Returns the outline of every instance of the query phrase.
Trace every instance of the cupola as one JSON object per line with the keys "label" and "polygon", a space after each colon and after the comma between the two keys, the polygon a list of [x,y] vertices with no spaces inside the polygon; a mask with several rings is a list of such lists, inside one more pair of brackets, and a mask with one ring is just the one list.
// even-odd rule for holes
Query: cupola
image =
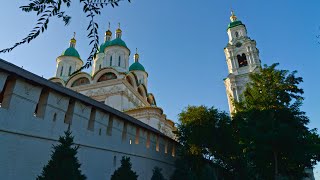
{"label": "cupola", "polygon": [[139,53],[138,55],[137,50],[136,48],[136,52],[134,56],[134,63],[129,67],[129,71],[138,71],[136,70],[141,71],[145,71],[145,69],[142,64],[139,63]]}
{"label": "cupola", "polygon": [[80,59],[80,56],[77,50],[75,49],[76,43],[75,34],[77,33],[74,33],[74,35],[72,39],[70,41],[69,48],[68,48],[64,51],[63,52],[61,55],[62,56],[69,56],[76,57]]}

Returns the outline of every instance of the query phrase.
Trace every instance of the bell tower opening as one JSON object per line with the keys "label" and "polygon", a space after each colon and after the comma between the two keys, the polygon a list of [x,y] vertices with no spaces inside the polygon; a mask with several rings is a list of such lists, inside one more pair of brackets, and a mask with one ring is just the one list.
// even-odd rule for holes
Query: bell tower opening
{"label": "bell tower opening", "polygon": [[243,67],[248,65],[247,58],[245,54],[244,53],[241,55],[237,55],[237,59],[239,66],[239,67]]}

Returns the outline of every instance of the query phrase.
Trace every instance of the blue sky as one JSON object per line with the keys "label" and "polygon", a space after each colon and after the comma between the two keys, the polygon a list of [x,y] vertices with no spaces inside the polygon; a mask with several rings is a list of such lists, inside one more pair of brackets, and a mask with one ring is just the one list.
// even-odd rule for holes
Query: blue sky
{"label": "blue sky", "polygon": [[[257,41],[257,46],[260,51],[260,58],[264,64],[280,63],[280,69],[298,70],[298,75],[304,77],[304,82],[301,86],[305,91],[305,100],[302,108],[310,118],[309,128],[320,128],[320,113],[318,104],[320,100],[318,92],[320,87],[316,69],[320,66],[320,46],[316,37],[320,32],[319,10],[320,1],[316,0],[302,1],[279,0],[261,1],[252,0],[230,1],[206,0],[202,1],[142,0],[132,0],[132,4],[124,1],[116,8],[107,7],[96,19],[100,26],[99,32],[101,43],[109,21],[113,32],[120,21],[123,32],[123,38],[132,52],[138,47],[140,55],[140,60],[149,74],[149,86],[148,90],[156,96],[157,103],[164,111],[170,119],[177,120],[177,115],[185,107],[189,105],[201,105],[214,106],[222,110],[228,110],[227,100],[223,80],[227,75],[227,67],[223,50],[228,41],[226,31],[229,20],[231,6],[240,20],[246,25],[249,36]],[[78,1],[74,1],[71,8],[67,9],[68,13],[72,16],[71,24],[67,27],[58,19],[51,20],[47,31],[29,44],[19,47],[7,54],[0,54],[1,58],[24,68],[34,73],[47,78],[54,76],[56,66],[55,59],[68,47],[68,43],[74,32],[77,32],[77,47],[82,59],[86,59],[90,51],[89,41],[86,37],[88,20],[82,12]],[[35,14],[21,12],[18,7],[29,1],[6,1],[5,6],[0,12],[1,21],[0,36],[0,49],[8,47],[26,36],[36,23],[36,18]],[[320,171],[318,167],[315,171],[316,177],[320,179]],[[130,63],[134,62],[131,57]]]}

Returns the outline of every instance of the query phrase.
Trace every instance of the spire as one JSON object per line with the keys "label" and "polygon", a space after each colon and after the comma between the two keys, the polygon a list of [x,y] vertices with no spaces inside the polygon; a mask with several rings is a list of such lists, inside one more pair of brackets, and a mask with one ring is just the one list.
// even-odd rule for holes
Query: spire
{"label": "spire", "polygon": [[116,31],[116,38],[121,38],[122,32],[122,30],[120,28],[120,23],[118,23],[118,29]]}
{"label": "spire", "polygon": [[231,22],[233,22],[237,21],[237,19],[236,15],[235,15],[233,10],[232,9],[230,18]]}
{"label": "spire", "polygon": [[105,42],[108,41],[110,41],[112,36],[112,32],[110,30],[110,21],[108,24],[108,29],[105,33]]}
{"label": "spire", "polygon": [[76,44],[76,42],[75,35],[76,37],[76,33],[75,31],[73,37],[70,41],[70,47],[71,47],[75,48]]}
{"label": "spire", "polygon": [[136,50],[136,52],[134,56],[134,62],[138,62],[139,60],[139,55],[137,51],[137,47]]}

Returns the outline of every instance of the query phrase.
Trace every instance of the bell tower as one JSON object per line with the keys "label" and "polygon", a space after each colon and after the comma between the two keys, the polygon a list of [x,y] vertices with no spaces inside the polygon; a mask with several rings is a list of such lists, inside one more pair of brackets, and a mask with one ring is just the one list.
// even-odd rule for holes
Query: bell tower
{"label": "bell tower", "polygon": [[230,113],[234,112],[233,101],[240,101],[242,92],[245,90],[245,86],[249,81],[249,75],[250,73],[258,71],[261,64],[259,56],[259,51],[256,47],[256,41],[249,38],[247,32],[246,26],[239,20],[238,21],[237,17],[232,10],[230,18],[230,22],[227,29],[227,32],[229,40],[227,45],[224,49],[224,51],[228,68],[228,76],[224,81],[226,89],[228,100]]}

